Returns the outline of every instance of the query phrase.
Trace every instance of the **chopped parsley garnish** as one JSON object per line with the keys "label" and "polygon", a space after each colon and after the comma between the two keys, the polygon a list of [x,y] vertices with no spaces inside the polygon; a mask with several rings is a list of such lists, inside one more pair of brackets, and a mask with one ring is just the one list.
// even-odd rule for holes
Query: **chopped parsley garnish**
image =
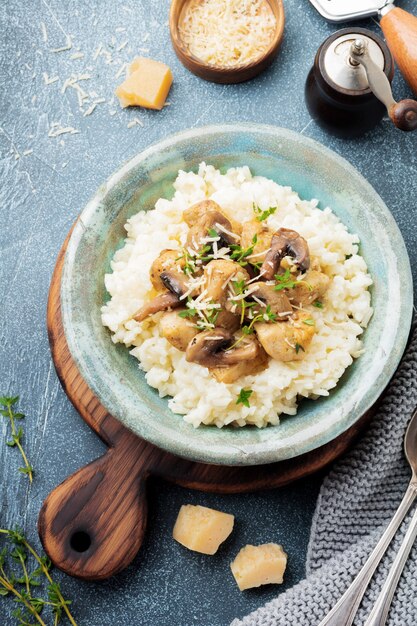
{"label": "chopped parsley garnish", "polygon": [[195,273],[196,267],[195,260],[191,256],[186,248],[182,248],[182,254],[174,260],[177,261],[183,260],[184,264],[182,270],[186,275],[191,276]]}
{"label": "chopped parsley garnish", "polygon": [[314,326],[315,324],[315,323],[314,319],[310,318],[303,320],[303,323],[310,326]]}
{"label": "chopped parsley garnish", "polygon": [[250,404],[249,399],[253,392],[253,390],[249,389],[241,389],[238,396],[236,403],[237,404],[241,404],[249,408]]}
{"label": "chopped parsley garnish", "polygon": [[200,320],[196,323],[196,327],[201,330],[203,330],[207,328],[207,324],[208,322],[208,325],[212,325],[215,326],[218,317],[221,310],[222,309],[215,308],[217,309],[211,308],[213,309],[208,309],[204,312],[204,316],[207,321],[206,323],[204,320]]}
{"label": "chopped parsley garnish", "polygon": [[232,253],[229,257],[243,267],[248,264],[247,257],[253,254],[254,248],[257,242],[257,235],[256,233],[252,239],[252,245],[246,248],[242,248],[242,247],[236,244],[231,244],[230,246]]}
{"label": "chopped parsley garnish", "polygon": [[209,228],[208,231],[208,236],[211,238],[220,238],[220,237],[217,231],[213,228]]}
{"label": "chopped parsley garnish", "polygon": [[323,303],[321,301],[317,300],[313,302],[313,306],[317,308],[322,309],[323,307]]}
{"label": "chopped parsley garnish", "polygon": [[297,343],[295,345],[295,350],[297,355],[301,349],[302,352],[305,352],[305,350],[303,346],[301,344]]}
{"label": "chopped parsley garnish", "polygon": [[191,318],[197,315],[197,313],[196,309],[190,308],[189,309],[182,311],[178,313],[178,316],[182,318]]}
{"label": "chopped parsley garnish", "polygon": [[299,281],[294,280],[292,275],[289,269],[286,269],[283,274],[275,274],[274,278],[276,279],[277,285],[275,285],[274,290],[279,291],[285,289],[292,289],[297,285]]}
{"label": "chopped parsley garnish", "polygon": [[[275,322],[277,319],[277,315],[272,312],[270,305],[267,306],[264,312],[257,315],[252,319],[249,325],[245,325],[241,326],[242,336],[232,345],[230,349],[236,347],[244,338],[246,336],[254,333],[254,324],[258,322]],[[244,312],[246,308],[250,308],[257,305],[254,303],[246,303],[243,299],[242,304],[242,311],[244,317]]]}
{"label": "chopped parsley garnish", "polygon": [[268,208],[268,209],[264,211],[258,206],[253,203],[253,210],[256,216],[257,221],[261,222],[265,220],[271,215],[275,213],[278,207],[277,206]]}
{"label": "chopped parsley garnish", "polygon": [[289,269],[286,269],[283,274],[275,274],[274,278],[278,284],[274,286],[274,290],[279,291],[286,289],[292,289],[297,286],[302,285],[306,286],[311,292],[312,286],[307,282],[303,280],[294,280],[292,275]]}

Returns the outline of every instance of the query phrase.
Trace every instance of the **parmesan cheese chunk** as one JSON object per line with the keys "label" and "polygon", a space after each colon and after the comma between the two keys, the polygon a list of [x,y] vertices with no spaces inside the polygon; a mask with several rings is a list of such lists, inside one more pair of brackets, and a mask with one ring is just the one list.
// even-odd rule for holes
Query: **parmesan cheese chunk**
{"label": "parmesan cheese chunk", "polygon": [[200,553],[212,555],[216,553],[221,543],[225,541],[232,531],[234,523],[234,516],[229,514],[205,507],[197,505],[183,505],[180,510],[173,531],[173,538],[187,548]]}
{"label": "parmesan cheese chunk", "polygon": [[271,543],[256,546],[248,545],[241,549],[235,559],[231,564],[231,570],[238,586],[241,591],[266,584],[281,584],[283,581],[283,575],[286,569],[287,557],[281,545]]}
{"label": "parmesan cheese chunk", "polygon": [[141,106],[145,108],[160,110],[163,108],[169,91],[173,81],[173,77],[170,68],[166,65],[160,62],[148,58],[138,57],[131,64],[129,70],[129,74],[125,81],[117,87],[115,92],[119,99],[122,107],[133,106]]}

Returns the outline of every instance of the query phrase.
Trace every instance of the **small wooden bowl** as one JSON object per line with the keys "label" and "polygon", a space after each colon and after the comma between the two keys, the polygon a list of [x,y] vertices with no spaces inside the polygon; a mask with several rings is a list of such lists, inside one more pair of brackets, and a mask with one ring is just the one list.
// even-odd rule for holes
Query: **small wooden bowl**
{"label": "small wooden bowl", "polygon": [[224,67],[205,64],[203,61],[192,55],[183,42],[180,35],[178,26],[181,13],[184,6],[188,0],[172,0],[169,21],[172,44],[175,51],[178,57],[185,67],[198,76],[206,80],[219,83],[239,83],[250,79],[256,76],[270,65],[274,59],[277,53],[283,39],[285,19],[284,9],[282,0],[268,0],[276,19],[276,30],[275,35],[268,49],[258,58],[250,63],[234,67]]}

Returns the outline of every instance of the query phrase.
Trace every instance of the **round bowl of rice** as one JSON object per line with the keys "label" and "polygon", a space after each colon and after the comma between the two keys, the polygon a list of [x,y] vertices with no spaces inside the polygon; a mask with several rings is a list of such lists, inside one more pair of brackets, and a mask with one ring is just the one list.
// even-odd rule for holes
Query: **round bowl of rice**
{"label": "round bowl of rice", "polygon": [[[170,452],[195,461],[229,465],[255,465],[290,459],[321,447],[351,428],[376,401],[396,370],[406,345],[412,318],[412,277],[404,243],[393,217],[377,193],[347,161],[310,139],[285,129],[252,124],[203,127],[179,133],[143,151],[127,163],[104,184],[83,211],[72,232],[66,252],[61,287],[62,317],[67,344],[81,374],[106,409],[137,435]],[[311,257],[327,277],[328,289],[322,302],[317,300],[308,307],[308,323],[315,326],[310,348],[293,360],[282,362],[271,357],[261,371],[252,371],[231,382],[213,377],[209,369],[186,359],[185,353],[169,343],[160,328],[161,312],[140,323],[134,313],[154,297],[150,276],[151,263],[166,249],[177,251],[180,258],[190,226],[183,217],[188,208],[210,199],[241,224],[259,218],[269,230],[294,229],[307,241]],[[192,309],[203,329],[211,326],[207,311],[197,310],[198,298]]]}

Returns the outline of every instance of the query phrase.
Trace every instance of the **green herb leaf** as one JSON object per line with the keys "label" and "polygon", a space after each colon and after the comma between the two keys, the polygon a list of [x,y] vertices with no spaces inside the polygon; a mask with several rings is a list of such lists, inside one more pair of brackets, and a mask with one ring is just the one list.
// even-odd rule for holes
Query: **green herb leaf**
{"label": "green herb leaf", "polygon": [[297,343],[295,345],[295,350],[297,355],[301,349],[304,353],[305,351],[305,350],[301,344]]}
{"label": "green herb leaf", "polygon": [[12,406],[18,402],[19,398],[19,396],[11,397],[5,396],[1,396],[0,399],[0,404],[1,404],[8,407]]}
{"label": "green herb leaf", "polygon": [[283,274],[276,274],[274,277],[277,283],[274,288],[274,290],[279,291],[285,289],[292,289],[297,285],[297,281],[293,279],[293,277],[289,269],[286,269]]}
{"label": "green herb leaf", "polygon": [[220,238],[219,235],[219,233],[213,228],[209,228],[208,231],[208,236],[211,238]]}
{"label": "green herb leaf", "polygon": [[[17,447],[22,457],[25,467],[22,473],[27,474],[31,483],[33,479],[33,469],[29,463],[25,452],[22,446],[21,442],[24,433],[22,427],[16,428],[16,420],[20,420],[24,418],[24,414],[14,410],[14,405],[19,401],[19,396],[10,397],[6,396],[0,396],[0,404],[3,408],[0,409],[0,414],[9,419],[11,428],[11,439],[5,442],[8,447]],[[18,470],[21,471],[22,467]]]}
{"label": "green herb leaf", "polygon": [[321,301],[317,300],[314,303],[313,301],[313,306],[317,308],[322,309],[323,307],[323,303]]}
{"label": "green herb leaf", "polygon": [[254,204],[253,205],[253,210],[256,216],[256,219],[261,222],[265,220],[271,215],[275,213],[278,207],[277,206],[273,207],[269,207],[268,209],[264,211],[258,206]]}
{"label": "green herb leaf", "polygon": [[182,311],[178,313],[178,316],[182,318],[190,318],[194,317],[197,313],[196,309],[189,308],[189,309]]}
{"label": "green herb leaf", "polygon": [[23,474],[32,475],[33,477],[34,471],[33,467],[29,465],[30,466],[20,467],[19,466],[18,471]]}
{"label": "green herb leaf", "polygon": [[314,319],[310,318],[303,320],[303,323],[310,326],[314,326],[315,324],[315,323]]}
{"label": "green herb leaf", "polygon": [[247,407],[250,407],[250,404],[249,399],[253,392],[253,390],[249,389],[241,389],[238,396],[236,403],[237,404],[241,404]]}

